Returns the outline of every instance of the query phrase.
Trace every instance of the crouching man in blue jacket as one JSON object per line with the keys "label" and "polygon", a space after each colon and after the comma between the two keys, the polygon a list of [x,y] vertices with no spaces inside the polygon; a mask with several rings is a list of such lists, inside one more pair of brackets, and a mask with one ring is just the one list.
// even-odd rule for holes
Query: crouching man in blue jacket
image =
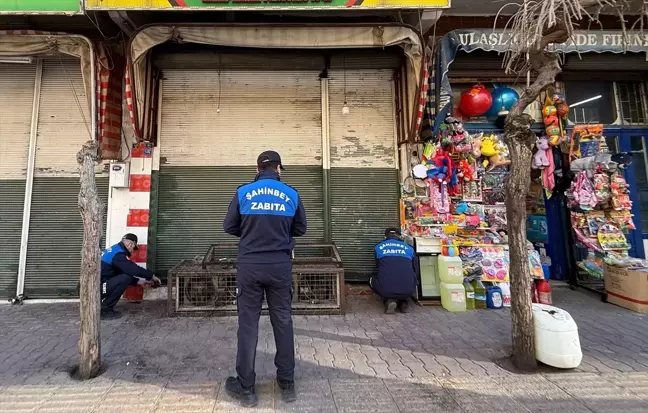
{"label": "crouching man in blue jacket", "polygon": [[393,314],[397,306],[402,313],[408,312],[409,298],[414,294],[417,284],[418,265],[413,248],[401,239],[400,228],[388,228],[385,232],[385,240],[375,246],[375,250],[378,271],[377,276],[370,278],[370,285],[373,291],[383,299],[386,314]]}
{"label": "crouching man in blue jacket", "polygon": [[252,407],[258,403],[255,391],[255,361],[258,336],[258,327],[264,293],[267,300],[276,346],[275,364],[277,368],[277,380],[284,402],[296,401],[294,382],[295,361],[292,316],[292,266],[291,257],[295,242],[293,237],[304,235],[307,229],[306,215],[300,196],[296,190],[280,181],[281,172],[284,168],[279,153],[267,150],[257,157],[257,174],[253,182],[240,186],[231,202],[223,224],[224,231],[240,238],[238,251],[237,272],[238,341],[236,365],[237,377],[228,377],[225,388],[227,393],[239,400],[243,406]]}
{"label": "crouching man in blue jacket", "polygon": [[156,284],[159,285],[161,281],[152,272],[136,264],[128,259],[131,255],[133,251],[138,249],[137,244],[138,239],[135,234],[129,233],[124,236],[120,242],[104,250],[101,256],[101,319],[115,319],[121,317],[121,314],[115,311],[114,308],[128,286]]}

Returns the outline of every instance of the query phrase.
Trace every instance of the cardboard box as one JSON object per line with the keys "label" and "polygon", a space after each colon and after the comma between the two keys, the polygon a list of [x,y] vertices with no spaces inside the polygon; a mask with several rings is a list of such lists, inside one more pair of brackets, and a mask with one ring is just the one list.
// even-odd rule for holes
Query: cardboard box
{"label": "cardboard box", "polygon": [[644,271],[627,267],[605,265],[605,270],[604,279],[608,302],[640,313],[648,313],[648,271]]}

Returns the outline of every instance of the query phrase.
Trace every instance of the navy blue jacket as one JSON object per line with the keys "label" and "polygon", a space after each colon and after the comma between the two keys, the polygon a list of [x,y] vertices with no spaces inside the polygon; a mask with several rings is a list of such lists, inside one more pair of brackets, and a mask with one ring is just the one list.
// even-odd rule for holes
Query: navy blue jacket
{"label": "navy blue jacket", "polygon": [[101,283],[105,282],[116,275],[125,274],[133,276],[132,285],[136,285],[138,281],[136,277],[145,279],[151,281],[154,275],[153,272],[144,268],[129,260],[130,253],[121,242],[103,250],[101,257]]}
{"label": "navy blue jacket", "polygon": [[295,243],[293,237],[304,235],[307,230],[306,216],[302,202],[297,191],[291,187],[281,182],[279,174],[272,172],[263,172],[258,174],[253,182],[240,186],[232,200],[223,223],[224,232],[240,238],[238,256],[238,262],[259,263],[267,264],[289,262]]}
{"label": "navy blue jacket", "polygon": [[413,248],[405,242],[395,238],[389,238],[376,245],[375,250],[378,270],[376,279],[371,283],[378,294],[385,298],[405,296],[409,296],[413,294],[418,283],[417,278],[418,266],[415,254]]}

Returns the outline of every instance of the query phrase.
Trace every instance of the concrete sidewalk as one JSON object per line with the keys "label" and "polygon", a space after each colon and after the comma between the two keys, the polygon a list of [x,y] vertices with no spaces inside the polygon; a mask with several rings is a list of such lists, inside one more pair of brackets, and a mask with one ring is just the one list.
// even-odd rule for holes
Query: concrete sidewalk
{"label": "concrete sidewalk", "polygon": [[[545,368],[536,375],[518,375],[507,370],[505,358],[510,351],[510,315],[508,311],[483,311],[453,314],[439,308],[414,306],[412,314],[383,315],[379,301],[370,296],[349,296],[350,312],[345,316],[295,316],[295,323],[299,401],[294,405],[283,405],[272,382],[274,345],[269,319],[262,318],[257,357],[258,392],[262,403],[255,411],[270,412],[527,412],[563,411],[568,412],[648,412],[648,317],[600,302],[596,296],[560,287],[554,289],[554,303],[572,314],[579,327],[585,360],[579,369],[567,373]],[[139,305],[119,304],[127,315],[120,320],[102,322],[104,374],[89,382],[74,382],[67,374],[77,360],[78,306],[71,304],[0,306],[0,322],[4,333],[0,340],[0,412],[46,411],[69,412],[143,411],[232,412],[240,410],[221,390],[223,379],[233,372],[236,341],[236,318],[165,318],[163,303],[150,302]]]}

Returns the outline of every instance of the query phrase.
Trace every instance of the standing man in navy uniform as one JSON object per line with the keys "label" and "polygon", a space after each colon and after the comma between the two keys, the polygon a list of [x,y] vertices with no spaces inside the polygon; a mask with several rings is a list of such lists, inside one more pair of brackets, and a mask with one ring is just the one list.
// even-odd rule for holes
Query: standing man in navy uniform
{"label": "standing man in navy uniform", "polygon": [[291,256],[295,243],[293,237],[304,235],[307,229],[305,212],[298,191],[280,181],[281,172],[284,168],[279,153],[267,150],[259,155],[257,161],[257,174],[253,182],[240,186],[231,202],[223,224],[225,232],[240,238],[238,255],[237,276],[238,338],[236,368],[238,377],[229,377],[226,382],[226,392],[239,400],[243,406],[251,407],[259,403],[255,391],[255,361],[258,336],[258,326],[264,293],[267,300],[276,346],[275,364],[277,368],[277,380],[284,402],[295,402],[294,373],[295,364],[292,316],[292,269]]}
{"label": "standing man in navy uniform", "polygon": [[409,298],[414,294],[417,284],[418,265],[413,248],[401,239],[400,228],[388,228],[385,232],[385,240],[375,246],[375,251],[378,269],[377,276],[370,279],[370,285],[373,291],[383,299],[386,313],[393,314],[397,306],[401,312],[408,312],[408,306]]}

